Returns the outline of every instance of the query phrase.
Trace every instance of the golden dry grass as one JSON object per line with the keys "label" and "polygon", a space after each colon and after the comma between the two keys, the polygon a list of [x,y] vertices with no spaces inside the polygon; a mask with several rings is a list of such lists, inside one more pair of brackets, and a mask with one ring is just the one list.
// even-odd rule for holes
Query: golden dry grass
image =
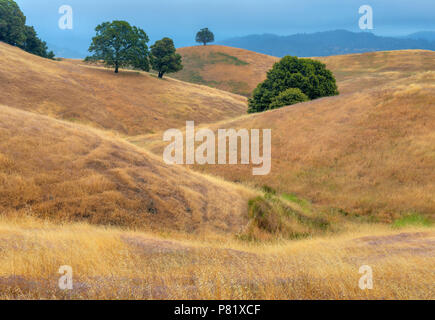
{"label": "golden dry grass", "polygon": [[170,76],[184,81],[208,85],[217,88],[245,96],[249,96],[258,84],[266,78],[266,73],[279,58],[274,57],[242,49],[218,45],[210,45],[206,46],[197,46],[180,48],[176,51],[183,56],[183,70]]}
{"label": "golden dry grass", "polygon": [[[266,236],[257,230],[257,241],[242,241],[240,236],[251,224],[248,218],[248,200],[262,193],[244,186],[269,185],[281,192],[294,193],[313,202],[308,211],[303,202],[287,203],[291,208],[311,218],[322,215],[324,210],[332,207],[375,216],[378,220],[389,221],[397,214],[408,211],[418,211],[432,217],[434,212],[434,107],[434,54],[426,51],[407,51],[322,58],[336,73],[342,95],[256,115],[242,115],[246,109],[246,98],[202,86],[186,84],[172,79],[161,81],[148,74],[125,71],[117,77],[107,70],[73,61],[58,62],[41,59],[0,43],[0,79],[2,86],[0,101],[0,294],[1,299],[364,299],[434,299],[435,233],[433,227],[406,227],[394,230],[390,225],[370,224],[346,217],[343,211],[324,215],[334,227],[304,240],[290,241]],[[161,159],[161,132],[170,127],[182,127],[187,119],[214,128],[273,128],[272,172],[269,176],[252,178],[250,168],[238,166],[197,167],[193,168],[245,184],[235,184],[185,168],[163,165]],[[63,291],[58,288],[58,268],[63,265],[73,266],[74,291]],[[374,290],[359,290],[359,266],[369,264],[374,270]],[[157,152],[157,156],[124,141],[125,135],[139,135],[128,140]],[[307,225],[294,225],[296,231],[307,232]]]}
{"label": "golden dry grass", "polygon": [[[349,225],[347,233],[338,236],[287,242],[270,245],[244,243],[230,239],[225,240],[169,239],[154,234],[122,230],[111,227],[98,227],[85,224],[55,224],[28,216],[20,217],[13,213],[0,216],[0,299],[274,299],[434,299],[435,233],[433,229],[409,228],[398,230],[379,225]],[[59,266],[70,265],[73,271],[73,290],[60,290],[58,286]],[[363,265],[369,265],[373,271],[373,290],[363,290],[359,289],[359,268]]]}
{"label": "golden dry grass", "polygon": [[111,130],[130,135],[154,132],[180,126],[187,120],[194,120],[199,123],[207,123],[234,117],[245,113],[247,108],[246,98],[204,86],[186,83],[168,78],[160,80],[151,74],[133,71],[122,71],[115,76],[112,70],[69,61],[53,61],[35,56],[0,42],[0,79],[1,87],[0,104],[71,121],[76,121],[99,128]]}
{"label": "golden dry grass", "polygon": [[[209,127],[215,130],[219,128],[272,128],[272,170],[268,176],[252,176],[252,167],[239,165],[194,166],[196,170],[221,176],[228,180],[242,182],[256,187],[268,185],[283,193],[294,193],[313,202],[324,210],[340,209],[353,214],[369,215],[381,221],[390,222],[395,216],[409,212],[419,212],[435,218],[435,52],[408,49],[407,51],[383,52],[322,58],[337,76],[340,92],[339,96],[321,99],[259,114],[244,116],[228,121],[222,121]],[[133,142],[161,154],[164,145],[157,134],[145,137],[129,138]]]}
{"label": "golden dry grass", "polygon": [[160,159],[123,141],[115,136],[106,134],[77,124],[73,124],[3,106],[0,107],[0,211],[17,210],[23,214],[30,213],[40,217],[49,217],[58,221],[84,220],[92,223],[118,225],[136,228],[159,230],[163,232],[174,230],[203,233],[212,232],[237,232],[247,223],[247,200],[254,193],[242,187],[200,175],[182,168],[164,165]]}

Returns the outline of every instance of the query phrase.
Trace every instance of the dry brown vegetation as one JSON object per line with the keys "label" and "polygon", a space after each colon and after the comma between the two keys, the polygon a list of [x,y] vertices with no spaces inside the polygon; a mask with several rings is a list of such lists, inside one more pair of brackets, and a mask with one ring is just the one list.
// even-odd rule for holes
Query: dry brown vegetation
{"label": "dry brown vegetation", "polygon": [[[225,240],[164,238],[148,233],[121,230],[113,228],[91,226],[86,224],[67,224],[59,225],[46,221],[36,220],[30,216],[21,217],[2,215],[0,219],[0,299],[250,299],[435,299],[434,293],[435,233],[431,229],[409,228],[394,230],[387,226],[358,224],[349,226],[346,234],[267,245],[243,243],[229,239]],[[70,265],[73,271],[73,290],[60,290],[58,286],[59,268],[63,265]],[[359,268],[363,265],[369,265],[373,271],[373,290],[363,290],[359,289]]]}
{"label": "dry brown vegetation", "polygon": [[184,81],[203,84],[245,96],[249,96],[258,84],[266,78],[266,73],[279,58],[274,57],[242,49],[218,45],[202,46],[186,47],[178,49],[177,52],[182,55],[184,70],[170,76]]}
{"label": "dry brown vegetation", "polygon": [[[321,58],[336,75],[341,94],[335,97],[325,98],[268,112],[241,117],[235,120],[223,121],[210,127],[214,129],[223,128],[272,128],[272,170],[268,176],[252,176],[251,167],[239,165],[195,166],[197,170],[221,176],[232,181],[248,183],[257,187],[267,184],[281,193],[295,194],[312,202],[326,211],[338,210],[344,213],[370,216],[377,220],[389,222],[400,214],[416,212],[435,217],[435,52],[410,50],[393,52],[382,52]],[[163,145],[156,135],[133,138],[130,140],[159,154]]]}
{"label": "dry brown vegetation", "polygon": [[112,70],[67,60],[61,61],[53,61],[32,55],[0,42],[0,79],[1,87],[0,104],[71,121],[76,121],[99,128],[112,130],[128,135],[149,133],[180,126],[187,120],[194,120],[199,123],[207,123],[240,115],[246,112],[246,98],[204,86],[186,83],[168,78],[161,80],[147,73],[125,70],[114,76]]}
{"label": "dry brown vegetation", "polygon": [[[433,101],[435,73],[434,53],[416,50],[321,58],[337,75],[341,95],[255,115],[246,115],[246,98],[215,89],[171,79],[160,81],[150,74],[124,70],[117,76],[110,70],[76,61],[50,61],[30,55],[0,42],[0,299],[360,299],[434,299],[435,232],[429,220],[434,216],[435,118]],[[186,168],[162,164],[161,132],[167,128],[184,126],[186,119],[211,128],[272,128],[272,173],[265,177],[252,177],[250,168],[239,166],[200,167]],[[254,88],[275,59],[236,49],[212,46],[184,49],[189,55],[201,54],[206,61],[213,52],[225,53],[211,56],[214,64],[200,67],[207,84],[231,91],[241,87],[235,83],[248,79],[244,88]],[[362,290],[358,287],[359,267],[366,264],[374,269],[374,290]],[[74,290],[65,291],[58,289],[59,269],[63,264],[73,267]],[[369,222],[359,214],[386,222],[412,210],[424,214],[424,221],[417,215],[391,225]],[[264,185],[269,192],[258,191]]]}

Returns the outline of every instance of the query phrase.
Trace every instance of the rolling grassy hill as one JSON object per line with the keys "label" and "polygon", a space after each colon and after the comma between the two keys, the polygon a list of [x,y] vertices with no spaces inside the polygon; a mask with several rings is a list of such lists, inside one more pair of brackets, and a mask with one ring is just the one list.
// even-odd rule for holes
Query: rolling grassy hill
{"label": "rolling grassy hill", "polygon": [[238,232],[247,222],[247,201],[254,193],[242,187],[200,175],[182,168],[163,165],[160,159],[111,135],[80,125],[66,122],[0,105],[0,209],[2,214],[18,211],[23,215],[27,214],[62,222],[75,221],[85,221],[96,224],[116,225],[125,227],[155,230],[162,232],[173,230],[185,232]]}
{"label": "rolling grassy hill", "polygon": [[[215,174],[232,181],[250,183],[254,186],[268,185],[281,193],[293,194],[311,201],[325,210],[339,211],[346,215],[365,215],[381,221],[389,221],[400,214],[414,211],[435,217],[435,113],[435,52],[407,49],[407,51],[381,52],[320,58],[336,75],[340,92],[339,96],[320,99],[259,114],[245,116],[211,126],[215,130],[222,128],[272,128],[272,172],[266,176],[252,176],[250,166],[232,165],[196,166],[195,169]],[[161,155],[163,145],[157,136],[148,136],[130,140]]]}
{"label": "rolling grassy hill", "polygon": [[[186,120],[194,120],[199,124],[211,121],[224,120],[234,114],[239,115],[242,107],[246,110],[246,98],[204,86],[194,85],[171,79],[161,81],[148,74],[124,71],[118,75],[100,67],[84,65],[78,60],[53,61],[37,58],[10,46],[2,45],[5,62],[9,62],[0,75],[5,78],[7,93],[1,98],[9,104],[2,107],[1,121],[5,136],[0,146],[3,174],[1,184],[6,186],[0,196],[4,210],[21,210],[57,220],[84,220],[99,224],[112,224],[133,227],[189,232],[211,230],[269,237],[269,230],[259,230],[252,223],[250,230],[245,229],[249,221],[248,200],[261,193],[241,186],[198,174],[179,167],[164,166],[161,156],[154,156],[121,139],[137,132],[146,133],[151,126],[160,132],[172,126],[184,125]],[[307,235],[323,230],[305,225],[295,218],[303,216],[299,208],[289,208],[295,215],[286,220],[291,227],[287,234]],[[190,106],[176,105],[182,93],[188,102],[199,101],[197,115]],[[162,118],[155,118],[151,125],[139,117],[150,117],[155,112],[167,114]],[[146,109],[141,103],[147,103],[153,99],[158,102],[153,109]],[[120,107],[114,111],[109,105],[115,101],[120,101]],[[131,104],[122,104],[120,97],[128,98]],[[136,121],[137,126],[128,126],[132,121]],[[96,127],[102,127],[109,130],[100,131]],[[13,65],[18,66],[18,71],[13,71]],[[18,86],[24,81],[29,86]],[[76,118],[69,118],[72,113],[76,114]]]}
{"label": "rolling grassy hill", "polygon": [[245,96],[249,96],[258,84],[265,79],[266,73],[278,59],[274,57],[246,50],[217,45],[211,45],[207,46],[184,47],[176,50],[181,55],[184,67],[181,71],[170,76],[188,82],[202,84],[217,88]]}
{"label": "rolling grassy hill", "polygon": [[167,78],[162,81],[149,74],[132,71],[124,71],[117,75],[113,75],[113,70],[85,65],[77,61],[53,61],[32,55],[12,46],[0,42],[0,81],[2,88],[0,99],[1,104],[70,121],[75,121],[96,127],[115,131],[128,135],[156,132],[160,130],[180,126],[187,120],[194,120],[199,123],[208,123],[244,114],[247,107],[245,98],[207,87],[182,82]]}
{"label": "rolling grassy hill", "polygon": [[[412,210],[430,215],[435,207],[434,200],[434,56],[424,50],[322,58],[338,76],[341,95],[255,115],[246,115],[246,99],[237,95],[172,79],[161,81],[149,74],[126,71],[117,76],[108,70],[74,61],[51,61],[41,59],[0,43],[0,212],[0,299],[387,299],[434,299],[433,282],[434,233],[427,220],[420,221],[413,216],[395,221],[394,225],[374,224],[363,219],[347,217],[353,213],[368,214],[389,222],[394,214]],[[253,178],[250,168],[239,166],[193,167],[197,170],[222,176],[235,183],[178,166],[167,166],[161,162],[162,131],[170,127],[183,127],[187,119],[212,128],[273,128],[272,171],[269,176]],[[358,267],[367,263],[376,270],[375,290],[360,290]],[[67,264],[74,269],[74,290],[59,290],[59,266]],[[266,184],[280,194],[262,193],[248,186],[260,187]],[[268,68],[264,65],[256,73],[259,80]],[[272,240],[265,231],[274,231]],[[126,139],[148,149],[138,148]],[[247,238],[252,227],[254,238]]]}

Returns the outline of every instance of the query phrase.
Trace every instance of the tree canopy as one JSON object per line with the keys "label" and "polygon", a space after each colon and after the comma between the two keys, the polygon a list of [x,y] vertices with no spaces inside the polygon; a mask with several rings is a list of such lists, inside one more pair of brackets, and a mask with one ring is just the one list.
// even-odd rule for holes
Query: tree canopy
{"label": "tree canopy", "polygon": [[208,43],[214,42],[214,34],[207,28],[202,28],[196,35],[196,42],[201,43],[205,46]]}
{"label": "tree canopy", "polygon": [[54,59],[54,55],[53,51],[47,52],[48,49],[45,42],[38,38],[35,30],[34,27],[30,26],[25,26],[25,31],[26,39],[23,45],[23,49],[28,52],[36,55],[52,59],[53,57]]}
{"label": "tree canopy", "polygon": [[326,96],[338,95],[338,91],[335,78],[331,71],[327,69],[324,64],[316,60],[286,56],[273,66],[273,67],[267,74],[267,79],[258,85],[249,101],[248,113],[260,112],[280,106],[282,101],[287,101],[296,103],[303,98],[299,93],[297,99],[289,99],[297,93],[288,91],[285,95],[279,95],[290,88],[297,88],[309,99],[314,99]]}
{"label": "tree canopy", "polygon": [[120,67],[130,67],[145,71],[149,71],[149,59],[148,61],[149,52],[147,44],[149,41],[147,34],[141,29],[131,25],[125,21],[114,21],[110,22],[105,22],[95,27],[96,35],[93,39],[88,51],[94,54],[85,58],[86,61],[103,61],[106,66],[115,68],[117,74]]}
{"label": "tree canopy", "polygon": [[162,78],[165,73],[171,73],[179,71],[183,68],[181,61],[182,59],[181,55],[176,53],[176,50],[172,39],[166,37],[162,39],[157,41],[151,47],[151,52],[150,59],[152,67],[154,70],[158,71],[158,77]]}
{"label": "tree canopy", "polygon": [[51,50],[49,53],[46,43],[36,36],[37,34],[34,28],[30,26],[26,26],[26,18],[15,1],[11,0],[0,0],[0,41],[16,46],[30,53],[47,58],[53,58],[54,54]]}

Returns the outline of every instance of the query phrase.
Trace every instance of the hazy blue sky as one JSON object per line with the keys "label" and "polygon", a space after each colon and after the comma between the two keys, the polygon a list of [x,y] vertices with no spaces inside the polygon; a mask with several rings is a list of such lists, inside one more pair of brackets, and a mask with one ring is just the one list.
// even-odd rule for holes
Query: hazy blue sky
{"label": "hazy blue sky", "polygon": [[[209,27],[215,34],[216,40],[222,40],[230,37],[254,34],[272,33],[282,35],[286,35],[303,32],[310,32],[343,29],[358,31],[359,7],[367,4],[372,6],[374,11],[374,33],[381,35],[403,35],[422,30],[435,30],[435,0],[264,0],[125,0],[121,1],[111,0],[16,0],[27,17],[27,23],[35,26],[40,36],[50,44],[77,50],[81,52],[86,50],[93,35],[95,26],[104,21],[119,19],[125,20],[144,29],[153,41],[166,36],[173,38],[177,47],[194,45],[194,35],[201,27]],[[62,30],[57,26],[60,16],[58,12],[60,5],[70,5],[73,9],[73,30]]]}

